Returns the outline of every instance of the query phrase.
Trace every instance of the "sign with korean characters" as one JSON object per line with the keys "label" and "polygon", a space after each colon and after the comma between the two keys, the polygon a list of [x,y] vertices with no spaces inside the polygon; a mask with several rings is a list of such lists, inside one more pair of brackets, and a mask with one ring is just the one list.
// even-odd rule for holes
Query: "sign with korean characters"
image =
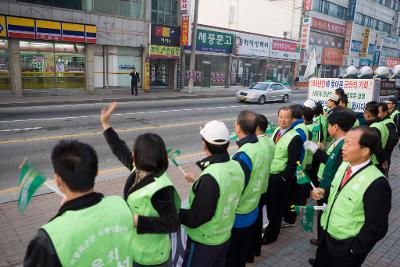
{"label": "sign with korean characters", "polygon": [[279,39],[272,39],[271,52],[270,56],[274,58],[286,59],[295,60],[299,60],[300,58],[300,45],[298,42],[294,41],[285,40]]}
{"label": "sign with korean characters", "polygon": [[307,18],[303,18],[302,30],[301,37],[301,49],[306,50],[308,49],[310,35],[310,31],[312,20],[312,18],[310,17],[305,17]]}
{"label": "sign with korean characters", "polygon": [[312,78],[309,83],[308,98],[316,102],[320,101],[323,106],[326,106],[327,101],[332,94],[334,94],[335,89],[339,88],[339,87],[343,88],[348,97],[349,103],[352,109],[356,112],[364,112],[365,104],[373,100],[374,100],[374,91],[375,81],[372,79],[349,79],[327,78]]}
{"label": "sign with korean characters", "polygon": [[186,14],[190,13],[190,0],[180,0],[180,4],[181,14]]}
{"label": "sign with korean characters", "polygon": [[181,53],[180,47],[172,47],[164,46],[150,45],[149,48],[149,53],[151,58],[165,58],[176,59],[180,58],[180,51]]}
{"label": "sign with korean characters", "polygon": [[270,42],[271,42],[270,38],[266,37],[248,34],[238,33],[236,36],[235,54],[238,55],[246,55],[251,56],[268,57],[270,54]]}
{"label": "sign with korean characters", "polygon": [[233,44],[235,40],[235,35],[228,33],[213,31],[202,29],[198,29],[197,31],[196,50],[203,51],[222,53],[232,53],[233,48]]}
{"label": "sign with korean characters", "polygon": [[164,25],[152,24],[151,27],[151,44],[154,45],[164,46],[179,47],[180,45],[180,29],[179,27],[169,26]]}
{"label": "sign with korean characters", "polygon": [[360,53],[360,57],[366,57],[368,52],[369,41],[370,35],[370,28],[365,28],[367,29],[364,29],[363,33],[361,49]]}
{"label": "sign with korean characters", "polygon": [[190,22],[189,15],[182,15],[181,35],[181,39],[180,40],[181,46],[188,46],[189,44],[189,40]]}

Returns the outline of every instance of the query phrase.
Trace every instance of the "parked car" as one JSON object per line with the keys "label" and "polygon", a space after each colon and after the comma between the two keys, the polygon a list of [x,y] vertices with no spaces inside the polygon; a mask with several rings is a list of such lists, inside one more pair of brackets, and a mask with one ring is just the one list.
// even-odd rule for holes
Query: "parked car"
{"label": "parked car", "polygon": [[236,99],[242,102],[255,102],[260,104],[264,104],[268,101],[280,101],[287,102],[289,101],[289,97],[292,93],[292,90],[288,89],[284,85],[280,83],[268,82],[258,82],[246,89],[239,90],[236,94]]}

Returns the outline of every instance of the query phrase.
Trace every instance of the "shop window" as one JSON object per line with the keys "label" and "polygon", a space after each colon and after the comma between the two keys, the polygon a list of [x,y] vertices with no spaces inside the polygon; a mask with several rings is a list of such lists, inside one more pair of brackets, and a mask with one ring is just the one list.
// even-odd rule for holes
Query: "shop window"
{"label": "shop window", "polygon": [[71,44],[55,43],[55,61],[56,83],[57,88],[79,88],[84,87],[85,67],[84,46],[77,44]]}
{"label": "shop window", "polygon": [[10,82],[9,63],[8,45],[7,40],[1,40],[0,38],[0,90],[6,89],[10,89],[11,87]]}

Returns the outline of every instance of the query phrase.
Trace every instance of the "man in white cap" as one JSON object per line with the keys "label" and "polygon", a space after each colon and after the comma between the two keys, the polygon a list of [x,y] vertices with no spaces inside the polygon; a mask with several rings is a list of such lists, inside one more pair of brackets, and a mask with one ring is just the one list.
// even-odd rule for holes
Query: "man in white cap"
{"label": "man in white cap", "polygon": [[333,112],[337,111],[338,110],[342,108],[339,105],[339,96],[335,94],[332,94],[329,98],[327,102],[327,106],[329,109],[327,116],[328,114],[328,116]]}
{"label": "man in white cap", "polygon": [[244,174],[239,163],[235,160],[231,160],[227,150],[229,145],[229,131],[224,123],[214,120],[209,122],[201,129],[200,133],[203,139],[203,146],[207,157],[196,163],[203,170],[198,179],[191,173],[187,173],[184,178],[189,182],[194,182],[190,192],[189,201],[189,209],[180,209],[179,216],[182,224],[185,226],[188,236],[185,254],[183,262],[183,266],[201,267],[206,266],[224,267],[226,263],[226,257],[229,245],[231,234],[231,230],[234,222],[236,209],[244,187]]}

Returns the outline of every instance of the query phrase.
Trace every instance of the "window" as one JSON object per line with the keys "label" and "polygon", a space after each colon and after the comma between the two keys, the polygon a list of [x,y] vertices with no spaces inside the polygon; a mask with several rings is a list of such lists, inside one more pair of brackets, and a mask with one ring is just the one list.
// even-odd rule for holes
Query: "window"
{"label": "window", "polygon": [[177,25],[177,16],[178,2],[175,0],[152,0],[152,23],[160,24],[173,25]]}
{"label": "window", "polygon": [[9,63],[8,44],[7,40],[0,39],[0,90],[4,89],[8,89],[11,88],[10,82]]}

